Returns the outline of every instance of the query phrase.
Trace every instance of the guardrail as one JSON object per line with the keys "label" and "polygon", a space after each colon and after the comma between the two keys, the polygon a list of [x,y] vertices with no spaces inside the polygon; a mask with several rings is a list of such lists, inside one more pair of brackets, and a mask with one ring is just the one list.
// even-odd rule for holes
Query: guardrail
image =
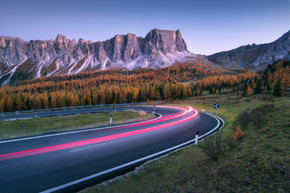
{"label": "guardrail", "polygon": [[80,109],[87,108],[102,107],[119,106],[137,105],[144,105],[148,103],[143,103],[139,102],[141,103],[129,103],[113,104],[96,105],[77,106],[73,107],[68,107],[54,108],[44,109],[32,110],[22,111],[8,112],[0,113],[0,117],[2,115],[17,114],[26,113],[30,113],[50,111],[64,110],[73,109]]}

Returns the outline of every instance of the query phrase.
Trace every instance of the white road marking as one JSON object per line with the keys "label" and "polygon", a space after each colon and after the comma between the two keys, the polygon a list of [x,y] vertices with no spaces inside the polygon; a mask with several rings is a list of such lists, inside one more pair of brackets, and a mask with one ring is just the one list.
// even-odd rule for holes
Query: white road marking
{"label": "white road marking", "polygon": [[162,116],[162,115],[158,113],[154,113],[157,114],[159,117],[145,121],[130,123],[132,124],[126,124],[110,126],[103,127],[99,128],[95,128],[80,130],[67,132],[51,134],[46,135],[42,135],[38,136],[30,137],[15,139],[8,140],[2,141],[0,141],[0,144],[4,143],[8,143],[12,142],[21,141],[27,140],[34,139],[42,138],[55,136],[64,135],[76,133],[86,132],[89,131],[93,131],[106,129],[111,128],[124,126],[128,126],[141,123],[144,123],[157,120],[163,117]]}
{"label": "white road marking", "polygon": [[[182,147],[192,143],[195,142],[195,139],[193,139],[181,144],[167,149],[150,155],[144,157],[130,162],[126,163],[98,173],[79,179],[62,185],[40,192],[43,193],[48,193],[58,191],[73,185],[95,178],[109,173],[126,167],[132,165],[149,159],[169,152],[175,150],[177,150]],[[222,128],[224,126],[224,122],[221,118],[217,118],[217,116],[208,114],[207,115],[212,117],[216,119],[218,123],[216,127],[208,132],[204,134],[199,137],[200,138],[206,137],[208,135],[212,134],[220,125],[220,120],[222,120],[223,124]]]}

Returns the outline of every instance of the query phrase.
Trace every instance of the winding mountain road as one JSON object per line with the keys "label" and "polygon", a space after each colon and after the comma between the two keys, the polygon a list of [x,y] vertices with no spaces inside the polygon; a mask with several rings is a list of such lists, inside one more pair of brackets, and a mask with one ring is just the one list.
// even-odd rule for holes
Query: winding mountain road
{"label": "winding mountain road", "polygon": [[[181,107],[157,106],[155,112],[158,117],[148,120],[125,124],[61,133],[0,141],[0,192],[6,193],[21,192],[62,192],[73,191],[93,183],[100,182],[106,179],[127,171],[147,161],[166,154],[194,142],[195,132],[199,131],[200,139],[218,130],[224,124],[222,120],[217,117],[201,113],[190,107]],[[139,107],[130,107],[130,109],[141,110],[148,112],[153,112],[153,106],[141,106]],[[100,108],[97,112],[107,112],[112,111],[112,108]],[[118,111],[128,110],[128,107],[119,107]]]}

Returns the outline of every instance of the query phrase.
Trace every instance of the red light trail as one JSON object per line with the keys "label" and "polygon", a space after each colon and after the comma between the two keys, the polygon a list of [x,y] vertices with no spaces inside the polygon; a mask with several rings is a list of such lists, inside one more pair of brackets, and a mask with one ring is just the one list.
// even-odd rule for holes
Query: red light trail
{"label": "red light trail", "polygon": [[181,117],[188,114],[191,116],[186,117],[183,119],[170,123],[138,130],[117,134],[101,137],[85,140],[57,145],[34,149],[16,152],[4,154],[0,155],[0,161],[1,161],[18,158],[45,153],[56,151],[78,147],[94,144],[107,141],[118,139],[135,135],[138,135],[162,129],[179,124],[183,123],[194,118],[198,115],[197,111],[191,107],[186,108],[174,107],[168,107],[171,108],[177,108],[182,110],[185,112],[176,114],[163,117],[161,119],[152,121],[153,122],[138,123],[131,125],[127,126],[117,127],[115,127],[119,129],[122,128],[145,125],[164,121],[173,119]]}

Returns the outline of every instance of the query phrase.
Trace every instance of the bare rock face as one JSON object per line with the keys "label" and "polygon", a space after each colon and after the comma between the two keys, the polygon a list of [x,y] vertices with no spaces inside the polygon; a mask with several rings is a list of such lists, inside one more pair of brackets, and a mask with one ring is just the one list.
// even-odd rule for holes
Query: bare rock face
{"label": "bare rock face", "polygon": [[136,59],[136,58],[141,56],[142,54],[138,39],[138,37],[134,34],[128,34],[125,41],[126,41],[126,44],[124,48],[124,54],[123,56],[124,62],[128,62],[128,61]]}
{"label": "bare rock face", "polygon": [[[179,30],[175,31],[153,29],[147,34],[145,38],[138,37],[134,34],[121,35],[117,35],[111,39],[101,42],[93,42],[80,39],[77,41],[68,39],[63,35],[58,35],[55,40],[32,40],[28,42],[24,41],[18,38],[0,36],[0,85],[12,83],[26,79],[26,71],[30,73],[30,77],[34,78],[44,76],[67,74],[75,74],[75,73],[101,70],[109,68],[125,68],[129,70],[139,68],[159,68],[169,66],[176,62],[176,60],[181,61],[189,57],[193,60],[197,56],[187,51],[186,44],[183,39]],[[12,78],[22,64],[26,65],[25,70],[16,78]],[[11,82],[11,78],[15,81]],[[199,61],[201,56],[198,56]]]}
{"label": "bare rock face", "polygon": [[227,67],[239,68],[254,69],[263,69],[274,62],[280,59],[288,58],[290,61],[290,31],[289,31],[274,42],[267,44],[255,45],[255,44],[244,46],[228,51],[218,53],[211,55],[207,57],[213,63]]}
{"label": "bare rock face", "polygon": [[153,50],[160,51],[164,53],[164,54],[169,53],[174,54],[172,53],[181,52],[187,50],[186,45],[183,39],[179,30],[176,31],[160,30],[155,29],[150,31],[150,32],[145,38],[146,43],[145,48],[145,53],[150,55]]}

